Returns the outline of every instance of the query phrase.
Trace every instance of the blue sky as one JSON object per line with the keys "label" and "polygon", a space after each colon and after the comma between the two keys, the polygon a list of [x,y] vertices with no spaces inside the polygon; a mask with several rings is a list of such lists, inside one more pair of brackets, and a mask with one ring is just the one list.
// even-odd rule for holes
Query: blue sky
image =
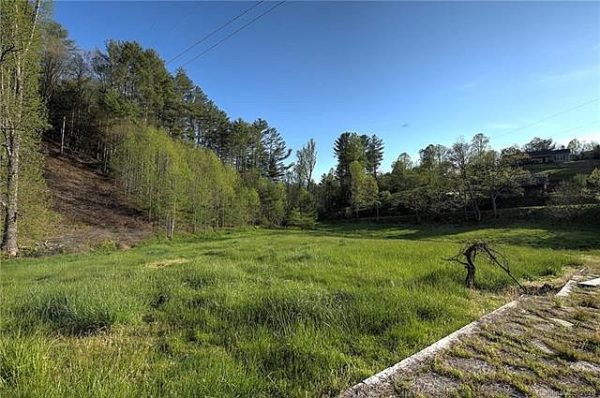
{"label": "blue sky", "polygon": [[[350,131],[379,135],[385,142],[384,171],[402,151],[417,157],[418,150],[431,143],[449,145],[461,136],[468,138],[479,131],[489,135],[495,148],[524,143],[535,135],[553,138],[563,144],[573,137],[600,140],[600,101],[589,102],[600,98],[600,2],[473,2],[287,2],[203,56],[185,67],[192,79],[233,118],[241,117],[248,120],[264,118],[281,132],[290,147],[298,149],[311,137],[316,139],[318,153],[317,176],[334,166],[333,142],[341,132]],[[156,48],[165,59],[169,59],[203,36],[250,6],[253,2],[61,2],[54,2],[54,15],[83,49],[103,48],[106,39],[137,40],[144,46]],[[264,2],[230,26],[168,66],[173,70],[276,3]]]}

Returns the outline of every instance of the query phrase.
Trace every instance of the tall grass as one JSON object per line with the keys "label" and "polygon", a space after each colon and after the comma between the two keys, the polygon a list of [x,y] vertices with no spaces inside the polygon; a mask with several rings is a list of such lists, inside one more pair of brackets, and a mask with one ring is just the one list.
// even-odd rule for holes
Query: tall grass
{"label": "tall grass", "polygon": [[[398,228],[368,228],[362,226],[324,229],[309,232],[285,231],[227,232],[171,242],[156,242],[125,252],[72,255],[4,262],[1,269],[0,396],[102,396],[118,397],[141,396],[283,397],[294,396],[333,396],[354,383],[420,349],[511,298],[511,280],[499,270],[483,266],[478,270],[478,292],[469,291],[463,287],[463,269],[446,261],[474,231],[420,231],[421,235]],[[578,252],[531,246],[535,236],[545,240],[557,233],[547,229],[518,227],[512,231],[479,230],[505,248],[517,277],[525,280],[560,273],[563,265],[579,261]]]}

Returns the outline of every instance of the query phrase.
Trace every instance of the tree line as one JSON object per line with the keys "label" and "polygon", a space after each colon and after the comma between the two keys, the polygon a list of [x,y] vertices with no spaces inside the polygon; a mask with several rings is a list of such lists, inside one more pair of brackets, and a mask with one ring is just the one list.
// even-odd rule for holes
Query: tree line
{"label": "tree line", "polygon": [[[533,177],[523,167],[527,151],[554,149],[552,140],[535,138],[523,148],[512,147],[497,151],[491,148],[488,137],[478,133],[469,141],[460,140],[449,147],[432,144],[421,150],[417,162],[405,153],[400,154],[388,172],[381,171],[385,143],[377,135],[344,132],[335,141],[334,150],[338,165],[315,182],[316,144],[312,138],[294,154],[279,132],[265,120],[233,120],[192,81],[182,68],[170,73],[158,53],[133,41],[108,40],[105,48],[88,51],[80,49],[61,25],[52,20],[40,0],[14,2],[0,0],[0,125],[3,150],[0,160],[2,223],[2,250],[12,256],[18,253],[18,230],[31,237],[41,235],[51,216],[47,208],[48,195],[43,180],[42,136],[59,147],[61,154],[68,151],[92,157],[102,172],[112,175],[133,201],[146,212],[148,220],[163,228],[168,238],[180,231],[196,232],[203,229],[251,224],[312,227],[318,216],[324,218],[413,214],[418,222],[424,217],[442,218],[450,214],[459,214],[466,220],[482,220],[482,208],[490,207],[498,217],[498,200],[521,196]],[[572,140],[568,145],[578,157],[599,150],[600,146]],[[598,180],[597,174],[578,180],[589,192]]]}
{"label": "tree line", "polygon": [[[362,215],[370,217],[379,217],[381,210],[387,215],[399,215],[412,214],[419,223],[424,217],[435,220],[446,220],[453,217],[467,220],[482,221],[482,209],[489,209],[494,217],[499,217],[499,201],[517,204],[526,191],[542,191],[548,188],[545,177],[532,174],[524,167],[528,162],[530,152],[558,149],[553,140],[536,137],[522,147],[514,146],[497,151],[492,148],[488,137],[480,133],[474,135],[470,141],[460,139],[449,147],[438,144],[431,144],[419,151],[419,158],[414,162],[407,153],[400,154],[392,164],[391,171],[380,174],[378,169],[383,156],[383,142],[377,137],[345,131],[335,141],[334,150],[337,160],[337,166],[321,177],[317,191],[319,216],[323,218],[358,217]],[[548,204],[580,204],[593,201],[597,197],[599,171],[595,170],[590,176],[583,175],[562,183],[549,196]],[[576,157],[600,157],[600,145],[594,142],[582,143],[575,139],[570,142],[568,147]],[[536,192],[539,197],[549,192]]]}

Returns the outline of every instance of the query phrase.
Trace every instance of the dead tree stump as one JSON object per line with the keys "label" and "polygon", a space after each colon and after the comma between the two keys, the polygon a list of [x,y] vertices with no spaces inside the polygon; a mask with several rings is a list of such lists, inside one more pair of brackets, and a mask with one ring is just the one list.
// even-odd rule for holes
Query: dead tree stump
{"label": "dead tree stump", "polygon": [[449,261],[456,262],[465,266],[467,273],[465,281],[466,288],[475,289],[475,283],[476,267],[475,259],[479,253],[483,254],[488,262],[499,267],[503,270],[515,281],[522,291],[526,290],[511,273],[507,259],[499,252],[484,241],[469,242],[453,257],[446,259]]}
{"label": "dead tree stump", "polygon": [[470,289],[474,289],[475,285],[475,274],[476,270],[475,265],[475,259],[477,252],[476,246],[472,245],[467,248],[464,253],[464,256],[466,260],[465,267],[467,271],[467,275],[465,281],[466,287]]}

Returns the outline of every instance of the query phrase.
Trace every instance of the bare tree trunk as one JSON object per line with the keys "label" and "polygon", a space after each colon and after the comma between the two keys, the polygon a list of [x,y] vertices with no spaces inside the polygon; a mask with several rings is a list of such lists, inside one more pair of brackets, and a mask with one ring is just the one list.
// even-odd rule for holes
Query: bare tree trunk
{"label": "bare tree trunk", "polygon": [[471,265],[467,267],[467,276],[465,281],[467,288],[472,289],[474,289],[475,285],[475,267]]}
{"label": "bare tree trunk", "polygon": [[476,252],[476,250],[472,247],[465,252],[466,262],[465,268],[467,269],[467,274],[465,282],[467,288],[472,289],[475,287],[475,271],[476,271],[474,263]]}
{"label": "bare tree trunk", "polygon": [[60,154],[62,155],[64,152],[64,144],[65,130],[66,116],[63,116],[63,121],[61,131],[61,143]]}
{"label": "bare tree trunk", "polygon": [[20,139],[19,134],[13,130],[9,135],[9,142],[7,142],[7,150],[8,154],[7,163],[7,200],[5,213],[4,228],[2,240],[2,250],[10,257],[14,257],[19,253],[17,241],[18,235],[18,195],[19,159]]}
{"label": "bare tree trunk", "polygon": [[481,221],[481,212],[478,204],[476,199],[473,199],[473,205],[476,221]]}
{"label": "bare tree trunk", "polygon": [[225,226],[225,205],[223,202],[222,209],[222,228],[226,227]]}
{"label": "bare tree trunk", "polygon": [[494,218],[498,218],[497,206],[496,201],[496,197],[493,195],[491,195],[492,209],[493,207],[493,214]]}
{"label": "bare tree trunk", "polygon": [[153,203],[152,186],[152,181],[149,175],[148,180],[148,187],[149,185],[148,192],[149,203],[148,210],[148,221],[151,222],[152,220],[152,207]]}
{"label": "bare tree trunk", "polygon": [[104,143],[103,152],[103,165],[102,169],[104,174],[106,174],[108,166],[108,150],[106,142]]}
{"label": "bare tree trunk", "polygon": [[168,239],[172,239],[174,237],[174,233],[176,220],[176,204],[174,200],[172,203],[171,213],[170,217],[167,217],[167,226],[168,230],[167,231],[167,235]]}
{"label": "bare tree trunk", "polygon": [[197,232],[197,212],[195,208],[194,207],[193,214],[193,234],[196,234]]}
{"label": "bare tree trunk", "polygon": [[169,217],[167,220],[167,237],[168,239],[172,239],[174,235],[175,223],[175,218],[173,217]]}
{"label": "bare tree trunk", "polygon": [[74,133],[74,122],[75,110],[73,107],[71,114],[70,128],[69,139],[69,145],[72,142]]}

